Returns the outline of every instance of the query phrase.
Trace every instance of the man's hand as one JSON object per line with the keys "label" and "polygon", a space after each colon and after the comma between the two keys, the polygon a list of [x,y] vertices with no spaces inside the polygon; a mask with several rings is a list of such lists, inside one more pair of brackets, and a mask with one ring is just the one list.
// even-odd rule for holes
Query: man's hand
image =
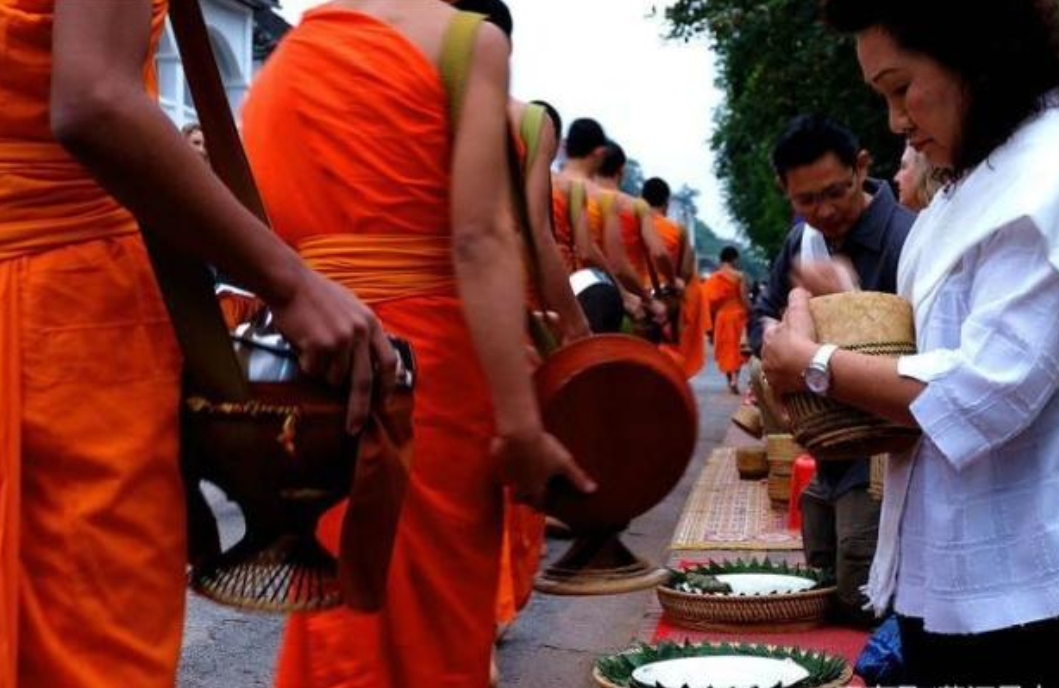
{"label": "man's hand", "polygon": [[393,389],[396,381],[397,357],[374,313],[347,289],[310,270],[304,269],[290,298],[284,302],[270,304],[278,327],[298,352],[300,366],[306,374],[322,379],[335,386],[351,385],[346,425],[347,431],[353,434],[361,429],[369,413],[373,386],[378,383],[382,395],[386,397]]}
{"label": "man's hand", "polygon": [[857,291],[859,281],[856,272],[848,258],[842,255],[833,257],[829,260],[821,260],[803,261],[796,258],[791,274],[791,283],[804,289],[814,296],[819,296],[853,291]]}
{"label": "man's hand", "polygon": [[770,388],[778,396],[804,390],[803,372],[807,367],[817,349],[815,326],[809,308],[809,292],[797,287],[790,294],[788,306],[782,322],[766,319],[764,323],[764,331],[762,353],[762,369]]}
{"label": "man's hand", "polygon": [[516,502],[528,504],[538,509],[543,509],[549,482],[554,476],[562,476],[581,492],[589,494],[596,490],[596,483],[579,467],[570,454],[556,438],[541,429],[523,436],[499,437],[493,440],[492,454],[499,461],[503,480],[510,485]]}

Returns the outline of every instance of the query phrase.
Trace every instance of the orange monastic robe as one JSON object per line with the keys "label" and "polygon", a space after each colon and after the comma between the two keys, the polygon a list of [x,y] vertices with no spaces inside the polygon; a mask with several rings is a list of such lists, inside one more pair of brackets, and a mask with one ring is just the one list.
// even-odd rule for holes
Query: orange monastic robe
{"label": "orange monastic robe", "polygon": [[650,282],[646,256],[642,234],[641,214],[649,211],[642,200],[637,199],[631,203],[623,203],[619,211],[622,240],[629,262],[640,279],[641,284],[648,286]]}
{"label": "orange monastic robe", "polygon": [[[688,378],[694,377],[704,366],[706,358],[705,336],[710,320],[709,310],[704,305],[697,275],[692,271],[689,282],[685,285],[684,300],[681,309],[680,341],[675,345],[662,345],[662,350],[671,356],[683,369]],[[663,215],[654,214],[655,227],[669,254],[675,268],[679,271],[686,252],[689,248],[684,230],[676,223]]]}
{"label": "orange monastic robe", "polygon": [[573,227],[571,223],[569,201],[566,191],[562,187],[560,180],[553,178],[552,191],[552,201],[553,231],[562,262],[568,273],[572,273],[578,269]]}
{"label": "orange monastic robe", "polygon": [[456,289],[448,221],[451,154],[447,96],[434,65],[394,28],[366,15],[340,7],[327,6],[311,11],[287,37],[259,76],[244,108],[244,133],[248,152],[276,230],[318,270],[350,288],[372,305],[388,331],[409,340],[415,349],[419,371],[414,414],[415,451],[409,489],[402,512],[384,609],[370,615],[345,608],[291,616],[282,645],[276,683],[280,688],[410,688],[416,686],[481,688],[487,684],[493,637],[503,518],[501,482],[489,450],[493,433],[491,404]]}
{"label": "orange monastic robe", "polygon": [[742,300],[742,277],[721,269],[714,273],[706,282],[705,293],[712,315],[714,352],[718,367],[723,373],[737,372],[743,363],[740,343],[746,326],[749,314]]}
{"label": "orange monastic robe", "polygon": [[[0,241],[0,688],[173,687],[182,633],[186,558],[183,492],[178,463],[178,418],[181,358],[135,222],[52,138],[49,125],[52,0],[0,0]],[[157,0],[153,12],[153,39],[160,37],[165,6]],[[153,89],[153,58],[145,66],[146,84]]]}

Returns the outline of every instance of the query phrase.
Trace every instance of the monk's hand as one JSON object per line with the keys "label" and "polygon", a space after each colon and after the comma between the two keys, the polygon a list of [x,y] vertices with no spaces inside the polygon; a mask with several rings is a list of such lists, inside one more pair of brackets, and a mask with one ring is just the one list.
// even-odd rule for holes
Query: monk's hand
{"label": "monk's hand", "polygon": [[623,289],[622,294],[624,309],[633,320],[642,320],[645,316],[644,301],[640,296],[624,290]]}
{"label": "monk's hand", "polygon": [[556,438],[542,429],[498,437],[493,440],[492,452],[495,459],[499,461],[502,479],[511,486],[515,501],[540,509],[544,508],[550,481],[557,476],[566,479],[579,491],[589,494],[596,490],[596,483],[577,465],[572,456]]}
{"label": "monk's hand", "polygon": [[791,275],[791,283],[806,290],[811,294],[817,296],[854,291],[858,289],[858,278],[855,270],[846,256],[834,256],[829,260],[812,260],[804,261],[796,259]]}
{"label": "monk's hand", "polygon": [[762,369],[770,388],[777,397],[793,392],[804,391],[805,387],[802,375],[819,346],[816,341],[815,328],[809,308],[809,292],[797,287],[790,294],[788,307],[781,322],[765,322],[762,351]]}
{"label": "monk's hand", "polygon": [[271,304],[277,325],[299,354],[299,363],[305,374],[322,379],[335,386],[351,386],[347,410],[346,429],[352,434],[359,432],[368,417],[373,390],[377,386],[381,398],[389,395],[396,383],[398,359],[374,312],[345,288],[306,268],[298,278],[290,296],[281,302]]}
{"label": "monk's hand", "polygon": [[663,327],[668,321],[668,311],[665,303],[658,299],[652,298],[649,303],[649,307],[650,319],[656,324]]}

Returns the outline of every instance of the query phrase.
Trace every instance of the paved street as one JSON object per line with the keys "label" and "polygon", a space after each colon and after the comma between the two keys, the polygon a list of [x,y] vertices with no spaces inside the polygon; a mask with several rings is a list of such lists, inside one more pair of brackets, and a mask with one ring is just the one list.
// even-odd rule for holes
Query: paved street
{"label": "paved street", "polygon": [[[592,662],[598,654],[626,646],[639,633],[653,590],[636,593],[603,597],[563,597],[536,595],[501,645],[500,664],[503,688],[594,688],[590,674]],[[254,688],[270,686],[276,650],[282,626],[282,617],[234,612],[189,594],[184,653],[178,684],[179,688]],[[728,420],[738,401],[726,388],[722,377],[711,368],[692,382],[700,408],[699,444],[695,459],[677,489],[660,505],[633,523],[622,539],[638,555],[661,563],[685,500],[708,450],[721,443],[728,428]],[[227,543],[237,538],[242,528],[238,510],[216,493],[210,497],[221,518],[223,535]],[[549,559],[561,555],[569,543],[552,539],[549,543]]]}

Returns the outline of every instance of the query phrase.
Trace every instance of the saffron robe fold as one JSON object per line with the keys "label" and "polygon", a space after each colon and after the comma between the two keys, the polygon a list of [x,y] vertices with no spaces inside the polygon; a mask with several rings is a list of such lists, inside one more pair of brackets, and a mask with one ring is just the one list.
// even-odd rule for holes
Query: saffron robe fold
{"label": "saffron robe fold", "polygon": [[[450,132],[447,97],[434,64],[394,28],[366,15],[337,6],[308,11],[301,25],[289,34],[259,76],[244,108],[244,133],[249,156],[276,230],[318,270],[351,288],[374,308],[387,331],[407,339],[415,349],[419,371],[414,414],[415,454],[388,582],[388,602],[382,611],[370,615],[345,608],[291,616],[283,639],[276,679],[279,688],[404,688],[429,685],[450,688],[486,687],[494,629],[502,530],[502,492],[498,472],[489,451],[493,434],[491,401],[456,291],[449,239]],[[340,510],[335,510],[321,524],[321,536],[334,548]]]}
{"label": "saffron robe fold", "polygon": [[[706,359],[705,336],[709,319],[709,311],[703,307],[702,296],[697,275],[693,271],[685,287],[684,298],[680,313],[680,339],[675,345],[663,344],[660,348],[675,360],[682,368],[689,379],[693,377],[702,369]],[[668,218],[659,214],[654,215],[654,225],[669,254],[675,269],[679,272],[686,254],[690,249],[684,228]]]}

